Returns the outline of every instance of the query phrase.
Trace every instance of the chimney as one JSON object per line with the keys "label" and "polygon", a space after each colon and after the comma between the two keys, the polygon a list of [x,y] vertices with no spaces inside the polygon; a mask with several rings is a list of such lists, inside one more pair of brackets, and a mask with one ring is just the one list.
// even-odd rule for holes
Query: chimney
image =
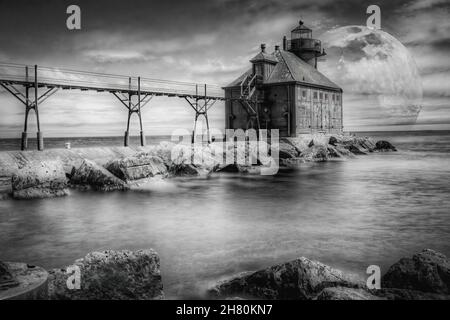
{"label": "chimney", "polygon": [[261,44],[261,52],[265,53],[266,45],[267,44]]}
{"label": "chimney", "polygon": [[279,45],[275,45],[275,51],[279,51],[280,46]]}
{"label": "chimney", "polygon": [[286,51],[287,49],[287,40],[285,35],[283,38],[283,50]]}

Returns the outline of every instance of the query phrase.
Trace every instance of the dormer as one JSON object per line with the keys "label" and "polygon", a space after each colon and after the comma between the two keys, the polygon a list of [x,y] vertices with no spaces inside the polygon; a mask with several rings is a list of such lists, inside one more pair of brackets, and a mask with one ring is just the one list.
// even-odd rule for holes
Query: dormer
{"label": "dormer", "polygon": [[274,67],[278,62],[278,61],[274,55],[266,53],[266,45],[261,43],[261,51],[253,58],[249,61],[253,64],[253,74],[257,76],[258,79],[264,81],[268,79]]}

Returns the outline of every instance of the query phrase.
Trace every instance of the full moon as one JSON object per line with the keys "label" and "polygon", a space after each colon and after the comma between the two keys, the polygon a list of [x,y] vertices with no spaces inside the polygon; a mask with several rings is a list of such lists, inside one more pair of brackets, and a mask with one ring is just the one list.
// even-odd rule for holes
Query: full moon
{"label": "full moon", "polygon": [[422,82],[415,61],[406,47],[394,37],[384,31],[370,29],[364,26],[346,26],[331,30],[320,36],[327,54],[324,61],[319,64],[319,70],[344,89],[344,114],[351,126],[384,125],[395,125],[414,124],[420,112],[422,100]]}

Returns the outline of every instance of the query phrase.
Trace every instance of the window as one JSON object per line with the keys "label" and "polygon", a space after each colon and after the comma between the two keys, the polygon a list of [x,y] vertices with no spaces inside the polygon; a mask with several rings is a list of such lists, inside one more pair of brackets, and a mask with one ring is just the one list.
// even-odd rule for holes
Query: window
{"label": "window", "polygon": [[314,92],[314,99],[317,99],[318,94],[316,93],[318,92]]}
{"label": "window", "polygon": [[302,97],[306,99],[307,95],[307,91],[306,90],[302,90]]}
{"label": "window", "polygon": [[323,94],[321,91],[319,95],[320,100],[324,99],[323,98]]}

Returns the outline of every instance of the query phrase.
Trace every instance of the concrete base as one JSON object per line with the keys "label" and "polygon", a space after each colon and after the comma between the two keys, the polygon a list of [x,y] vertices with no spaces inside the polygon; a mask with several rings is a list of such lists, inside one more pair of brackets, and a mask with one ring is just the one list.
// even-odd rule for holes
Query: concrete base
{"label": "concrete base", "polygon": [[38,133],[37,131],[37,146],[39,151],[43,151],[44,149],[44,143],[43,136],[43,132],[39,131]]}
{"label": "concrete base", "polygon": [[47,299],[48,295],[48,272],[42,268],[36,266],[32,266],[22,263],[6,262],[11,273],[19,283],[19,285],[14,287],[3,290],[0,290],[0,300],[28,300]]}
{"label": "concrete base", "polygon": [[129,146],[129,132],[127,131],[125,131],[124,140],[124,146],[127,147]]}
{"label": "concrete base", "polygon": [[146,144],[146,140],[145,133],[142,131],[140,131],[140,138],[141,146],[145,146]]}
{"label": "concrete base", "polygon": [[21,150],[27,150],[28,146],[28,143],[27,132],[22,132],[21,146]]}

